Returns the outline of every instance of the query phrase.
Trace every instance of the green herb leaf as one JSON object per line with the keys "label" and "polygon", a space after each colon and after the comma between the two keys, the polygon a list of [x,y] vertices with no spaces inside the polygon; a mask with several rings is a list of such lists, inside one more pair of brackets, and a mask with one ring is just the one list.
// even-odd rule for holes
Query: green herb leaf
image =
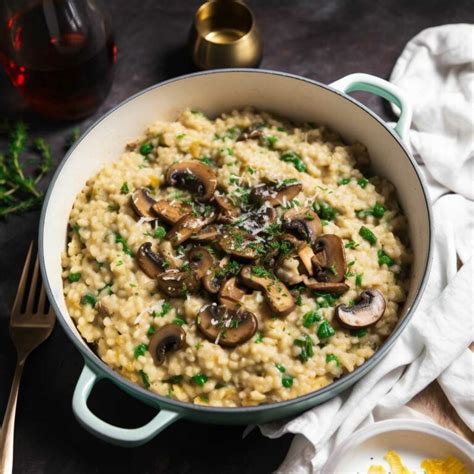
{"label": "green herb leaf", "polygon": [[370,182],[365,178],[359,178],[357,181],[358,185],[362,188],[364,189],[367,185]]}
{"label": "green herb leaf", "polygon": [[329,221],[334,220],[336,216],[336,211],[328,204],[324,202],[314,202],[312,208],[313,206],[314,211],[317,213],[320,218]]}
{"label": "green herb leaf", "polygon": [[334,306],[338,298],[338,296],[331,293],[313,292],[313,294],[319,307],[323,308],[330,307]]}
{"label": "green herb leaf", "polygon": [[280,160],[287,162],[292,163],[295,168],[299,171],[302,172],[306,172],[307,168],[304,162],[302,161],[301,156],[294,152],[290,151],[286,152],[280,156]]}
{"label": "green herb leaf", "polygon": [[282,365],[278,363],[274,365],[281,373],[285,373],[286,372],[286,368]]}
{"label": "green herb leaf", "polygon": [[257,332],[254,342],[257,344],[262,343],[263,341],[263,337],[261,333],[259,332]]}
{"label": "green herb leaf", "polygon": [[83,295],[80,301],[81,304],[84,305],[90,305],[93,307],[95,306],[96,302],[96,298],[93,294],[89,293]]}
{"label": "green herb leaf", "polygon": [[329,363],[333,361],[336,363],[337,367],[339,367],[341,366],[340,362],[338,358],[335,354],[329,353],[331,354],[326,354],[326,363]]}
{"label": "green herb leaf", "polygon": [[153,145],[150,143],[144,143],[139,147],[139,151],[143,156],[147,156],[150,152],[151,153],[153,149]]}
{"label": "green herb leaf", "polygon": [[321,339],[326,339],[335,335],[335,331],[334,329],[327,320],[323,320],[325,321],[322,321],[318,328],[317,332],[317,336]]}
{"label": "green herb leaf", "polygon": [[303,326],[307,328],[311,327],[314,323],[321,320],[322,318],[320,314],[317,311],[313,310],[314,311],[307,312],[303,317]]}
{"label": "green herb leaf", "polygon": [[395,263],[393,259],[387,254],[385,252],[383,249],[379,249],[377,252],[379,266],[386,265],[389,267],[393,265]]}
{"label": "green herb leaf", "polygon": [[293,384],[293,380],[294,380],[293,376],[286,374],[282,376],[282,383],[283,387],[287,388],[291,388]]}
{"label": "green herb leaf", "polygon": [[314,355],[313,346],[313,341],[309,335],[305,334],[302,339],[298,339],[294,340],[294,345],[295,345],[301,348],[301,352],[300,352],[299,356],[298,356],[301,362],[305,362],[311,357]]}
{"label": "green herb leaf", "polygon": [[356,329],[350,330],[350,335],[356,337],[361,338],[368,334],[368,330],[365,328],[359,328],[361,329]]}
{"label": "green herb leaf", "polygon": [[166,230],[165,228],[161,226],[157,226],[154,230],[153,233],[153,237],[157,239],[162,239],[164,238],[166,234]]}
{"label": "green herb leaf", "polygon": [[71,273],[68,275],[68,279],[70,283],[73,283],[79,281],[81,277],[81,272],[77,272],[75,273]]}
{"label": "green herb leaf", "polygon": [[358,243],[353,240],[349,240],[345,245],[345,248],[354,249],[356,249],[359,245]]}
{"label": "green herb leaf", "polygon": [[147,335],[150,336],[154,334],[155,334],[156,330],[157,329],[153,326],[150,326],[148,330],[147,331]]}
{"label": "green herb leaf", "polygon": [[208,379],[208,377],[204,374],[198,374],[193,376],[192,375],[192,380],[196,385],[200,386],[204,386]]}
{"label": "green herb leaf", "polygon": [[351,179],[350,177],[343,177],[345,178],[341,178],[338,182],[338,185],[345,185],[350,184],[348,183],[352,180]]}
{"label": "green herb leaf", "polygon": [[129,189],[128,184],[127,182],[124,182],[121,187],[120,190],[122,195],[123,194],[127,194],[129,193]]}
{"label": "green herb leaf", "polygon": [[134,252],[131,250],[126,241],[125,238],[118,233],[115,233],[115,241],[116,243],[120,243],[122,246],[122,250],[128,255],[132,257],[134,256]]}
{"label": "green herb leaf", "polygon": [[164,302],[161,307],[161,308],[160,312],[152,311],[151,315],[153,316],[151,317],[163,317],[172,309],[172,305],[168,302]]}
{"label": "green herb leaf", "polygon": [[355,281],[356,287],[361,287],[363,279],[363,273],[360,273],[356,275],[356,277]]}
{"label": "green herb leaf", "polygon": [[144,387],[148,389],[150,386],[149,376],[143,370],[139,370],[139,372],[138,372],[141,378]]}
{"label": "green herb leaf", "polygon": [[134,352],[134,356],[136,359],[141,356],[142,356],[146,353],[148,349],[148,345],[144,343],[141,343],[135,347]]}
{"label": "green herb leaf", "polygon": [[376,244],[377,240],[377,238],[373,232],[365,226],[361,226],[360,230],[359,231],[359,235],[365,240],[371,244],[372,246]]}
{"label": "green herb leaf", "polygon": [[186,321],[180,318],[177,317],[173,319],[172,323],[177,325],[180,326],[184,325],[186,322]]}
{"label": "green herb leaf", "polygon": [[163,383],[167,383],[172,384],[172,385],[181,383],[181,382],[183,379],[183,375],[173,375],[166,379],[162,380]]}

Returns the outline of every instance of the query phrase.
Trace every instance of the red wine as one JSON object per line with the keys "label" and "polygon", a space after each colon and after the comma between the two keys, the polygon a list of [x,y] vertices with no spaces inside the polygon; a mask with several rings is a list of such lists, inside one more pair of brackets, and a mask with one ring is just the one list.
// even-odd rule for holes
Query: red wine
{"label": "red wine", "polygon": [[89,115],[103,102],[111,87],[117,51],[108,23],[99,10],[89,11],[90,2],[63,0],[40,1],[32,7],[9,18],[6,27],[6,56],[2,59],[13,84],[18,89],[29,105],[42,114],[56,118],[77,119]]}

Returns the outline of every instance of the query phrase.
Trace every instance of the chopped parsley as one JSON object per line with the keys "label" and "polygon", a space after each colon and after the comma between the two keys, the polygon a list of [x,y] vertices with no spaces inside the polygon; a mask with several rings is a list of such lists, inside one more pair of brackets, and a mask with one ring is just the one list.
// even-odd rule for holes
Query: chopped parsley
{"label": "chopped parsley", "polygon": [[350,240],[346,242],[345,247],[346,248],[352,249],[356,249],[359,245],[358,243],[353,240]]}
{"label": "chopped parsley", "polygon": [[183,375],[173,375],[166,379],[162,380],[163,383],[168,383],[173,385],[175,384],[179,384],[183,379]]}
{"label": "chopped parsley", "polygon": [[275,365],[275,366],[278,370],[279,372],[284,373],[286,372],[286,368],[282,365],[278,363],[276,364]]}
{"label": "chopped parsley", "polygon": [[93,308],[96,304],[96,298],[93,294],[89,293],[88,293],[84,295],[83,295],[80,301],[81,304],[84,305],[91,305]]}
{"label": "chopped parsley", "polygon": [[156,328],[152,326],[151,325],[147,331],[147,335],[150,336],[154,334],[155,334],[156,330]]}
{"label": "chopped parsley", "polygon": [[360,178],[357,180],[357,184],[363,189],[366,187],[369,182],[366,178]]}
{"label": "chopped parsley", "polygon": [[373,232],[365,226],[361,226],[360,230],[359,231],[359,235],[365,240],[371,244],[372,246],[376,244],[377,240],[377,238]]}
{"label": "chopped parsley", "polygon": [[260,266],[253,266],[251,270],[252,274],[258,277],[267,278],[273,278],[273,275],[268,271],[264,268]]}
{"label": "chopped parsley", "polygon": [[134,356],[136,359],[141,356],[142,356],[146,353],[148,349],[148,345],[144,343],[141,343],[135,347],[134,352]]}
{"label": "chopped parsley", "polygon": [[339,367],[341,366],[340,362],[338,358],[335,354],[329,353],[331,354],[326,354],[326,363],[335,362],[337,367]]}
{"label": "chopped parsley", "polygon": [[172,309],[172,305],[168,302],[164,302],[161,307],[161,310],[159,311],[160,312],[152,311],[151,316],[154,317],[163,317]]}
{"label": "chopped parsley", "polygon": [[356,329],[350,330],[350,335],[356,337],[361,338],[367,335],[368,333],[368,332],[367,328],[359,328],[361,329]]}
{"label": "chopped parsley", "polygon": [[320,218],[329,221],[334,220],[336,216],[336,211],[328,204],[324,202],[314,202],[312,208],[313,206],[314,211],[317,213]]}
{"label": "chopped parsley", "polygon": [[257,344],[262,343],[263,341],[263,336],[259,331],[256,335],[254,342]]}
{"label": "chopped parsley", "polygon": [[261,138],[262,143],[269,148],[273,148],[276,143],[277,143],[278,139],[277,137],[270,135],[266,135]]}
{"label": "chopped parsley", "polygon": [[143,370],[139,370],[139,372],[138,372],[141,378],[144,387],[148,389],[150,386],[149,376]]}
{"label": "chopped parsley", "polygon": [[134,253],[130,248],[127,243],[126,239],[118,233],[115,233],[115,242],[121,244],[123,252],[132,257],[134,256]]}
{"label": "chopped parsley", "polygon": [[314,323],[321,320],[322,318],[320,314],[317,311],[313,310],[314,311],[310,311],[303,315],[303,326],[307,328],[311,327]]}
{"label": "chopped parsley", "polygon": [[157,239],[162,239],[164,238],[166,234],[166,230],[165,228],[161,226],[157,226],[154,230],[152,236]]}
{"label": "chopped parsley", "polygon": [[377,252],[379,266],[386,265],[389,267],[395,264],[394,260],[382,249],[379,249]]}
{"label": "chopped parsley", "polygon": [[255,171],[254,168],[253,168],[249,166],[247,168],[247,172],[252,175],[256,172]]}
{"label": "chopped parsley", "polygon": [[215,166],[215,162],[210,158],[206,156],[204,157],[198,158],[198,160],[209,166]]}
{"label": "chopped parsley", "polygon": [[295,345],[301,348],[301,351],[298,357],[299,357],[300,361],[304,363],[305,362],[311,357],[314,355],[313,346],[313,341],[309,335],[305,334],[303,339],[298,339],[294,340],[294,345]]}
{"label": "chopped parsley", "polygon": [[124,182],[121,187],[120,190],[122,195],[123,194],[127,194],[129,193],[129,189],[128,184],[127,182]]}
{"label": "chopped parsley", "polygon": [[206,394],[200,394],[199,397],[199,399],[205,403],[208,403],[209,401],[209,396]]}
{"label": "chopped parsley", "polygon": [[336,301],[337,301],[338,296],[335,295],[331,293],[313,292],[314,298],[315,296],[316,302],[320,308],[325,308],[334,306]]}
{"label": "chopped parsley", "polygon": [[282,376],[282,383],[283,387],[287,388],[291,388],[293,384],[293,376],[286,374]]}
{"label": "chopped parsley", "polygon": [[208,377],[204,374],[197,374],[193,376],[192,375],[192,380],[196,385],[200,386],[204,386],[208,379]]}
{"label": "chopped parsley", "polygon": [[185,133],[181,133],[181,134],[176,135],[176,139],[180,140],[181,139],[185,137],[186,135]]}
{"label": "chopped parsley", "polygon": [[343,177],[345,178],[341,178],[338,182],[338,185],[345,185],[350,184],[348,183],[352,180],[351,179],[350,177]]}
{"label": "chopped parsley", "polygon": [[148,155],[153,149],[153,145],[150,143],[145,143],[141,145],[139,149],[140,154],[141,154],[144,156]]}
{"label": "chopped parsley", "polygon": [[317,336],[321,339],[326,339],[335,335],[335,331],[334,329],[327,320],[323,320],[325,321],[322,321],[318,328],[317,332]]}
{"label": "chopped parsley", "polygon": [[186,321],[178,317],[177,317],[173,319],[172,323],[177,325],[180,326],[184,325],[186,322]]}
{"label": "chopped parsley", "polygon": [[286,152],[280,156],[280,160],[287,162],[292,163],[295,168],[300,172],[306,172],[307,168],[304,162],[302,161],[301,156],[294,152],[290,151]]}
{"label": "chopped parsley", "polygon": [[71,273],[68,275],[68,279],[70,283],[73,283],[79,281],[81,277],[81,272],[77,272],[75,273]]}
{"label": "chopped parsley", "polygon": [[358,273],[360,274],[357,274],[355,279],[355,283],[357,287],[361,287],[363,279],[363,273]]}

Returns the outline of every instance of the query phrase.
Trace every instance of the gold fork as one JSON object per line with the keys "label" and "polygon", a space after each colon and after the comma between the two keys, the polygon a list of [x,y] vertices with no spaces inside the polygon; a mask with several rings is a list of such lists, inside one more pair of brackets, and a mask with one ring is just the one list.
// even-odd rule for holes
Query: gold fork
{"label": "gold fork", "polygon": [[[17,351],[17,362],[7,407],[4,418],[0,438],[0,474],[8,474],[12,473],[13,459],[14,431],[15,415],[20,381],[23,369],[27,356],[51,334],[55,321],[55,316],[51,307],[46,312],[47,298],[39,274],[39,262],[36,256],[28,295],[25,294],[33,251],[33,241],[29,248],[12,310],[10,324],[10,335]],[[35,303],[38,286],[41,286],[37,306]]]}

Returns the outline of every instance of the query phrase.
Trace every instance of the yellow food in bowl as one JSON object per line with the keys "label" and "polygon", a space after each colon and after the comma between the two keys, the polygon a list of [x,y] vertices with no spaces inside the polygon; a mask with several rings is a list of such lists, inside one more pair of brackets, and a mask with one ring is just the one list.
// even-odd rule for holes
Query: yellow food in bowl
{"label": "yellow food in bowl", "polygon": [[[462,462],[453,456],[449,456],[444,459],[424,459],[420,464],[424,474],[468,474],[468,470]],[[384,456],[385,461],[389,464],[390,468],[389,474],[417,474],[417,471],[412,471],[403,465],[403,463],[399,454],[393,450],[389,450]],[[380,465],[371,465],[367,474],[388,474],[384,467]]]}

